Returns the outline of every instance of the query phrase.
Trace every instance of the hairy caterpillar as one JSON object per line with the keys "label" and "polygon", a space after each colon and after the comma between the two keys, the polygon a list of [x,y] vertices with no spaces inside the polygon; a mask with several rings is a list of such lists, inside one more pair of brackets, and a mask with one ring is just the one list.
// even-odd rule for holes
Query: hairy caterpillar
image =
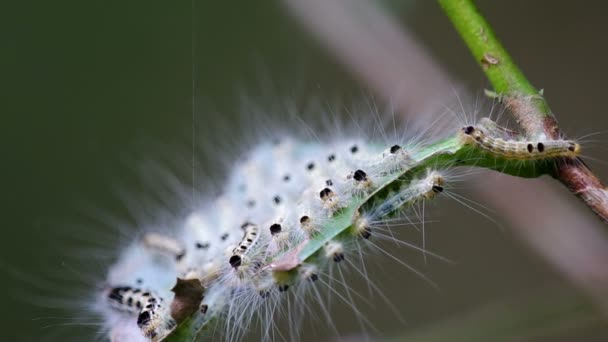
{"label": "hairy caterpillar", "polygon": [[563,157],[573,158],[579,155],[581,150],[580,145],[573,141],[567,140],[556,140],[534,141],[516,140],[505,135],[514,135],[513,132],[499,126],[489,119],[483,118],[477,126],[467,126],[462,128],[463,138],[467,144],[475,145],[491,153],[508,159],[519,160],[533,160]]}
{"label": "hairy caterpillar", "polygon": [[164,337],[175,328],[176,323],[166,309],[167,307],[162,298],[152,292],[128,286],[117,286],[106,290],[107,292],[106,296],[108,301],[112,307],[119,311],[135,314],[137,318],[137,326],[141,329],[143,336],[154,340],[158,337]]}
{"label": "hairy caterpillar", "polygon": [[173,258],[177,261],[179,261],[182,259],[186,252],[183,246],[176,240],[166,236],[160,234],[154,233],[149,233],[144,235],[143,240],[143,244],[144,246],[161,254],[165,254]]}
{"label": "hairy caterpillar", "polygon": [[[373,236],[383,237],[383,223],[412,214],[418,204],[432,199],[444,191],[450,168],[457,166],[474,166],[486,161],[486,166],[508,172],[526,172],[531,176],[540,175],[535,163],[558,157],[577,156],[580,150],[578,144],[566,140],[535,142],[532,152],[528,150],[529,141],[518,140],[518,133],[499,126],[489,119],[483,118],[474,126],[468,126],[433,142],[406,143],[401,139],[391,142],[342,139],[314,141],[284,138],[259,144],[234,164],[221,193],[207,201],[179,223],[172,237],[150,232],[130,246],[118,263],[111,268],[107,282],[112,289],[98,309],[109,320],[121,312],[134,313],[134,324],[143,338],[158,340],[175,335],[195,338],[224,325],[226,339],[238,340],[256,318],[261,326],[263,339],[271,339],[274,322],[269,318],[277,308],[290,302],[289,293],[296,291],[298,298],[318,292],[317,287],[332,281],[332,268],[340,273],[365,246],[378,248]],[[158,300],[141,308],[136,304],[145,301],[139,289],[138,278],[142,280]],[[512,160],[529,160],[531,164],[509,169]],[[329,289],[338,296],[349,302],[350,292],[341,294]],[[403,242],[407,246],[427,252],[422,248]],[[159,304],[164,297],[171,305]],[[505,160],[496,162],[495,156]]]}

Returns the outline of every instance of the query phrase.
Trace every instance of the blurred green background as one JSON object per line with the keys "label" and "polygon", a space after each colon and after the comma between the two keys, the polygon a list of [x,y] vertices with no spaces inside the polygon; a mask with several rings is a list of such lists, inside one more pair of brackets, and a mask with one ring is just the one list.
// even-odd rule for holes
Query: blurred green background
{"label": "blurred green background", "polygon": [[[108,212],[129,222],[129,213],[115,189],[123,189],[135,200],[149,195],[137,166],[139,159],[170,155],[178,169],[189,164],[192,127],[191,88],[192,7],[190,1],[59,1],[6,2],[2,4],[2,43],[0,47],[2,90],[2,214],[4,221],[0,241],[1,299],[0,312],[1,340],[94,340],[96,327],[64,326],[70,322],[96,323],[87,314],[70,311],[103,276],[109,255],[129,238],[94,221],[87,212]],[[374,306],[360,306],[383,337],[427,330],[444,320],[459,317],[496,302],[557,291],[560,298],[578,298],[580,294],[509,232],[457,204],[443,201],[431,211],[432,225],[427,237],[430,249],[457,262],[454,266],[431,260],[426,266],[418,254],[403,252],[408,261],[431,276],[442,288],[439,292],[402,267],[379,256],[373,257],[373,279],[404,315],[406,326],[396,320],[378,295],[370,299]],[[197,140],[213,132],[218,115],[225,122],[239,115],[241,90],[259,90],[261,78],[278,82],[286,95],[298,94],[310,85],[329,102],[336,96],[357,97],[364,88],[274,1],[197,1],[195,38],[197,111],[196,120]],[[564,131],[574,137],[607,129],[608,119],[604,112],[608,56],[606,11],[608,6],[605,1],[486,1],[477,2],[500,38],[534,84],[543,89]],[[419,1],[405,5],[393,0],[385,4],[401,22],[411,28],[452,75],[476,91],[489,85],[434,1]],[[515,332],[516,340],[608,340],[608,326],[595,320],[593,310],[584,322],[547,335],[542,331],[533,337]],[[335,324],[344,336],[357,335],[360,330],[348,307],[334,300]],[[354,272],[348,282],[366,294],[366,284]],[[201,160],[200,174],[219,172],[212,162]],[[323,327],[315,332],[305,331],[303,337],[331,336],[331,331]],[[589,161],[599,175],[608,180],[606,166]],[[593,149],[589,154],[603,161],[604,149]],[[598,145],[606,145],[606,135],[600,135]],[[104,246],[106,255],[101,255],[94,246]]]}

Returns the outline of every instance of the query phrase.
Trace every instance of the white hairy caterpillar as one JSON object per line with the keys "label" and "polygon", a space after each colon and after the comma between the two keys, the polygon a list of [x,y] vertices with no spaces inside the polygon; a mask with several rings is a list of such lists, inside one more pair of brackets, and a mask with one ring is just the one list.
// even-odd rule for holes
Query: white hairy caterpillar
{"label": "white hairy caterpillar", "polygon": [[164,299],[153,293],[139,288],[133,288],[129,286],[118,286],[107,289],[105,296],[112,307],[119,311],[135,314],[137,318],[137,326],[141,329],[143,336],[155,340],[159,337],[165,337],[169,332],[175,328],[176,323],[168,314],[167,307]]}
{"label": "white hairy caterpillar", "polygon": [[145,247],[150,249],[156,251],[161,254],[165,254],[173,258],[177,261],[179,261],[182,259],[186,252],[183,246],[176,240],[166,236],[160,234],[154,233],[149,233],[144,235],[142,242]]}
{"label": "white hairy caterpillar", "polygon": [[[420,136],[411,140],[398,133],[394,139],[387,135],[382,139],[356,139],[330,135],[330,139],[302,139],[285,136],[260,143],[233,164],[220,193],[211,197],[176,224],[170,237],[150,231],[132,244],[112,268],[106,282],[113,288],[137,288],[142,279],[147,288],[172,305],[149,313],[140,312],[137,316],[151,316],[150,323],[138,326],[136,316],[128,329],[138,329],[142,339],[158,340],[172,335],[203,336],[220,328],[227,340],[239,340],[256,321],[261,327],[261,338],[268,340],[276,339],[274,314],[276,310],[285,311],[291,323],[302,319],[291,319],[310,296],[323,306],[319,290],[323,287],[347,303],[353,303],[351,290],[341,293],[328,284],[335,282],[344,283],[342,272],[353,265],[353,259],[362,258],[362,249],[379,250],[375,237],[389,238],[392,234],[388,225],[397,222],[412,222],[418,205],[436,197],[450,180],[450,169],[455,166],[474,166],[486,155],[508,159],[504,164],[494,163],[496,169],[506,169],[514,158],[508,158],[496,148],[486,148],[455,124],[446,136],[426,141]],[[509,138],[518,135],[482,118],[472,132],[483,131],[482,142],[488,137],[516,146]],[[112,323],[120,312],[129,311],[107,297],[95,308],[106,318],[111,336],[116,328],[126,337],[137,333],[122,333],[125,328]],[[549,147],[525,159],[532,163],[569,155],[553,152],[559,148]],[[403,241],[398,243],[432,255],[422,247]],[[292,327],[289,333],[294,334],[298,327]],[[402,261],[398,261],[415,272],[420,274]],[[366,319],[358,316],[363,326]],[[534,163],[526,171],[534,170]]]}
{"label": "white hairy caterpillar", "polygon": [[421,179],[412,181],[408,187],[397,191],[391,191],[387,197],[371,211],[366,213],[354,223],[355,232],[367,240],[371,235],[371,222],[379,222],[388,215],[395,213],[396,210],[408,204],[410,205],[414,202],[423,199],[432,199],[439,193],[443,192],[444,188],[445,180],[441,173],[435,170],[429,170],[426,176]]}

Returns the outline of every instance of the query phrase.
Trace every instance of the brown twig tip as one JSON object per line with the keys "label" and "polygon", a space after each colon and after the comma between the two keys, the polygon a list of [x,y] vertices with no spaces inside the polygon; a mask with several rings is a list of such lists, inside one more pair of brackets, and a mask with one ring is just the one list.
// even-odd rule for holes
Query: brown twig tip
{"label": "brown twig tip", "polygon": [[180,323],[199,309],[199,306],[204,296],[204,292],[205,290],[198,279],[185,279],[177,278],[175,286],[170,290],[176,294],[170,306],[171,310],[171,315],[176,322]]}

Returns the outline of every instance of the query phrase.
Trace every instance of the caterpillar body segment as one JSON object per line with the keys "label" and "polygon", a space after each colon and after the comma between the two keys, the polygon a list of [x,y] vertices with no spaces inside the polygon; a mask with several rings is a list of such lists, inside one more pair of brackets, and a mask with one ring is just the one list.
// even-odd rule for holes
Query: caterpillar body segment
{"label": "caterpillar body segment", "polygon": [[179,263],[186,254],[186,250],[179,241],[171,237],[156,233],[146,233],[143,238],[143,245],[147,248],[160,254],[164,254],[173,258]]}
{"label": "caterpillar body segment", "polygon": [[159,296],[150,291],[145,290],[128,286],[117,286],[106,289],[106,298],[112,308],[119,311],[137,315],[137,325],[141,330],[142,334],[153,341],[157,341],[166,336],[176,327],[176,323],[171,316],[167,306],[162,297]]}
{"label": "caterpillar body segment", "polygon": [[139,313],[147,303],[148,298],[155,298],[150,292],[128,286],[116,286],[106,290],[107,292],[106,297],[111,307],[120,311],[132,313]]}
{"label": "caterpillar body segment", "polygon": [[329,259],[333,260],[335,262],[340,262],[344,260],[345,258],[345,253],[343,244],[341,242],[331,240],[333,241],[330,241],[324,246],[324,250],[325,256]]}
{"label": "caterpillar body segment", "polygon": [[141,329],[144,336],[149,338],[153,341],[160,341],[172,332],[176,327],[177,323],[171,316],[169,308],[167,304],[161,301],[147,304],[137,316],[137,326]]}
{"label": "caterpillar body segment", "polygon": [[[501,130],[491,124],[492,120],[486,119],[483,124],[479,124],[475,126],[467,126],[462,128],[462,136],[465,144],[477,146],[490,153],[507,159],[527,161],[528,160],[537,160],[561,157],[568,157],[572,158],[579,155],[581,149],[579,144],[573,141],[567,140],[557,140],[529,141],[509,139],[504,138],[508,129]],[[492,135],[499,132],[500,136]]]}
{"label": "caterpillar body segment", "polygon": [[488,118],[484,117],[478,121],[477,126],[489,135],[499,138],[502,138],[506,140],[515,140],[520,138],[520,133],[516,131],[505,127],[500,126],[494,121]]}
{"label": "caterpillar body segment", "polygon": [[402,173],[414,165],[415,163],[410,152],[410,149],[400,145],[392,145],[392,146],[384,150],[381,155],[381,161],[375,166],[380,170],[381,175],[386,176]]}
{"label": "caterpillar body segment", "polygon": [[232,254],[229,260],[229,264],[235,269],[237,269],[244,264],[245,257],[248,252],[257,242],[260,238],[260,233],[259,226],[249,222],[245,222],[247,223],[242,224],[241,228],[244,232],[243,238],[242,238],[237,247],[233,249]]}
{"label": "caterpillar body segment", "polygon": [[437,171],[429,171],[426,177],[417,180],[413,180],[408,186],[392,194],[368,214],[370,220],[378,220],[394,212],[400,208],[410,205],[417,201],[424,199],[431,199],[435,197],[437,193],[442,192],[445,181],[442,175]]}
{"label": "caterpillar body segment", "polygon": [[386,197],[379,199],[373,200],[373,206],[366,206],[366,208],[361,208],[357,214],[356,219],[353,225],[353,233],[365,239],[369,239],[372,234],[372,226],[379,223],[386,217],[398,213],[401,209],[410,207],[419,201],[432,199],[444,190],[445,178],[438,170],[427,170],[426,175],[422,178],[412,180],[407,185],[395,190],[391,190]]}

